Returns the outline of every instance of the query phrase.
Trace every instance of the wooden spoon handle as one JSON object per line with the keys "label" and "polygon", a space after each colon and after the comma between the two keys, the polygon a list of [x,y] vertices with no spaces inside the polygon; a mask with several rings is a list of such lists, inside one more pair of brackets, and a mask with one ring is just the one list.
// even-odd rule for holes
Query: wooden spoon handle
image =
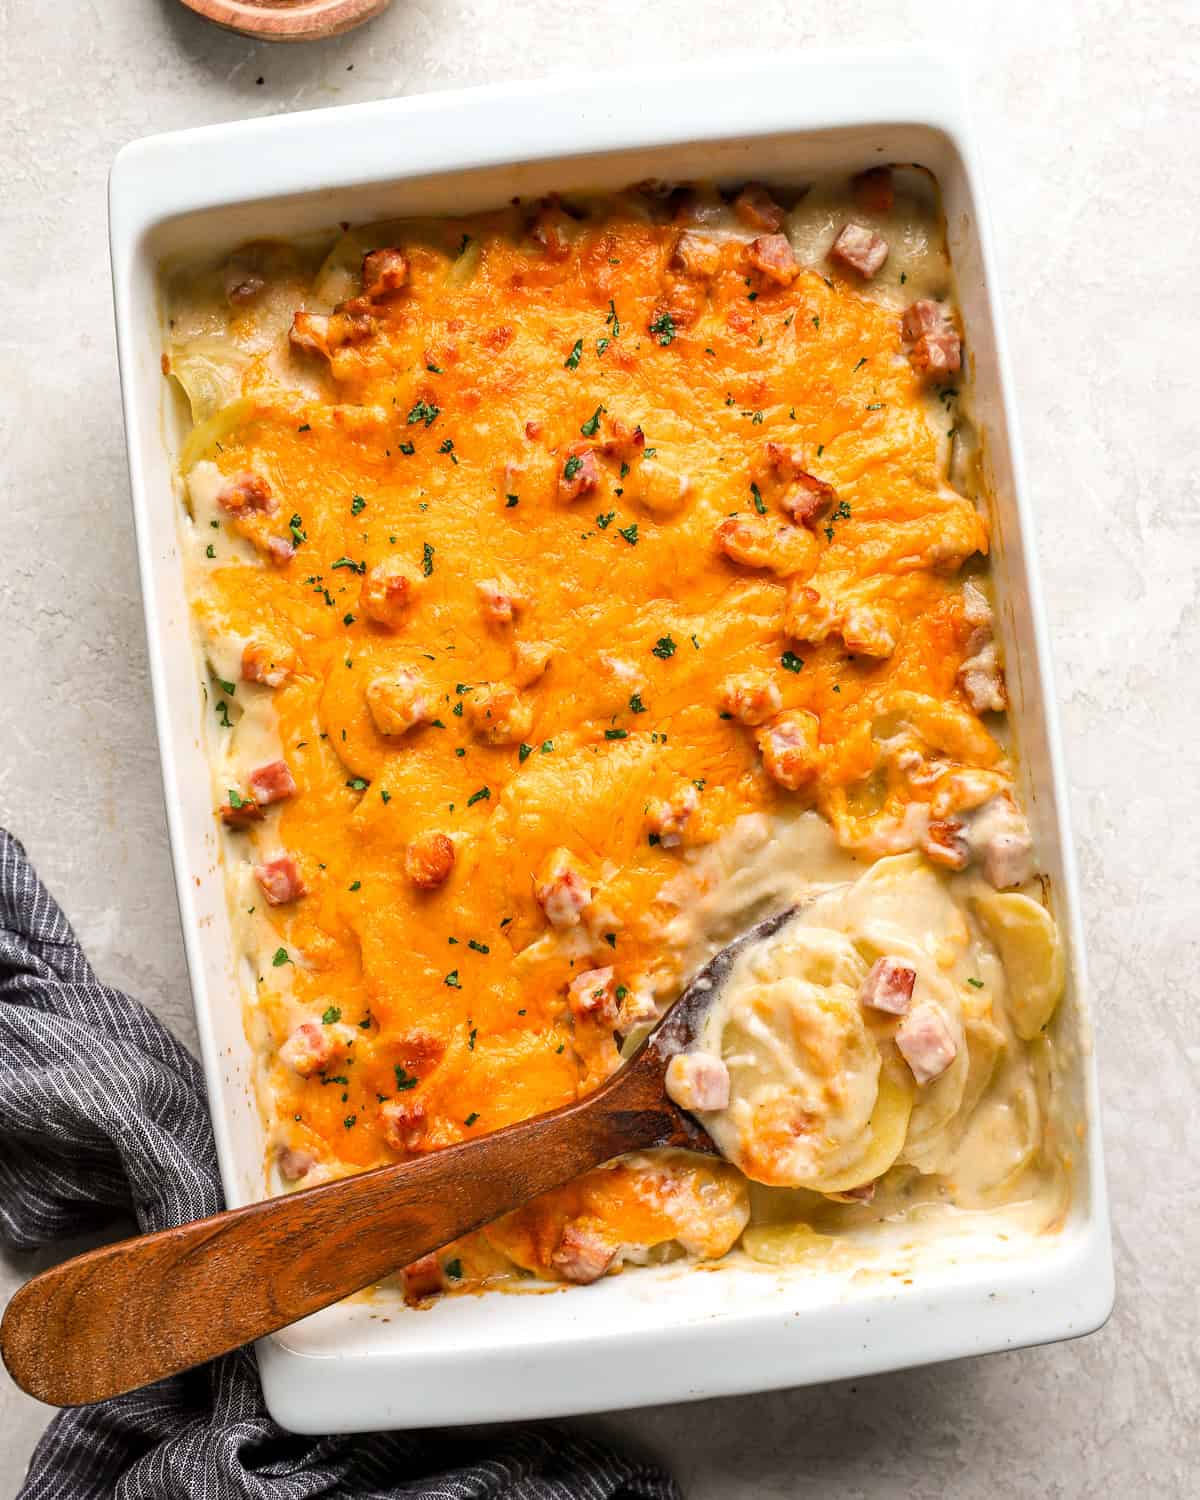
{"label": "wooden spoon handle", "polygon": [[628,1150],[659,1144],[686,1143],[699,1134],[661,1094],[661,1070],[639,1069],[634,1062],[591,1096],[563,1108],[430,1155],[98,1249],[59,1265],[28,1282],[11,1300],[0,1329],[0,1352],[16,1384],[45,1402],[66,1407],[97,1401],[150,1383],[268,1334],[350,1294],[584,1171]]}

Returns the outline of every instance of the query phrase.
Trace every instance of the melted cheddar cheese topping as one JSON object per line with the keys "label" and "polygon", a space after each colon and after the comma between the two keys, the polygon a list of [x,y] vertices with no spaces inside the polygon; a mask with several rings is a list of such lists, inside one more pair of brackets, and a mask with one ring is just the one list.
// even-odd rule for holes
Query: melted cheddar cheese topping
{"label": "melted cheddar cheese topping", "polygon": [[[918,846],[942,862],[971,858],[976,810],[1011,810],[1009,761],[967,676],[988,602],[977,584],[989,533],[973,502],[948,482],[947,427],[956,392],[913,365],[903,273],[945,297],[950,276],[934,210],[915,206],[882,290],[830,260],[801,199],[782,227],[799,254],[790,267],[739,202],[631,195],[564,208],[554,203],[453,222],[412,222],[345,234],[328,253],[260,243],[173,286],[170,367],[190,395],[195,423],[184,447],[190,589],[210,674],[215,806],[229,826],[229,887],[253,973],[247,1025],[261,1053],[274,1170],[305,1183],[454,1143],[574,1099],[619,1064],[617,1039],[664,1008],[685,977],[681,952],[664,941],[691,860],[746,819],[816,809],[859,860]],[[572,1279],[670,1243],[717,1256],[736,1240],[749,1214],[745,1182],[730,1164],[646,1157],[594,1173],[455,1248],[453,1281],[495,1277],[511,1266]]]}

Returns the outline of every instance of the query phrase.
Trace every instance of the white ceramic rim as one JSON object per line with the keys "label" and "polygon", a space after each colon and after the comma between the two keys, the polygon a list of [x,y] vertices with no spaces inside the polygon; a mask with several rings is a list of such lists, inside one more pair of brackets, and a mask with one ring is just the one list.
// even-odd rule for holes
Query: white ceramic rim
{"label": "white ceramic rim", "polygon": [[[1059,914],[1067,930],[1077,1008],[1087,994],[1079,903],[1046,629],[1006,346],[997,311],[995,262],[960,75],[952,59],[922,53],[820,53],[504,85],[213,126],[135,141],[117,156],[110,184],[110,231],[119,358],[152,681],[174,870],[223,1180],[231,1204],[248,1199],[228,1069],[218,1038],[196,891],[220,869],[198,872],[185,838],[186,787],[171,633],[180,621],[163,607],[163,559],[154,540],[165,495],[146,458],[158,435],[160,399],[145,371],[145,281],[178,226],[218,210],[243,233],[270,233],[275,214],[296,200],[325,202],[331,224],[347,196],[424,178],[498,169],[516,176],[530,164],[593,161],[640,150],[745,147],[748,161],[769,138],[821,138],[839,130],[922,131],[963,176],[978,293],[969,332],[994,364],[997,392],[986,426],[1012,498],[1004,555],[1022,608],[1016,625],[1037,692],[1025,710],[1038,735],[1041,833],[1054,846]],[[550,1311],[502,1313],[495,1336],[475,1341],[470,1310],[488,1299],[458,1299],[428,1340],[396,1318],[394,1335],[337,1308],[258,1345],[267,1404],[283,1425],[303,1432],[540,1417],[744,1392],[857,1375],[1075,1336],[1098,1328],[1112,1311],[1113,1277],[1095,1070],[1084,1011],[1077,1009],[1074,1065],[1088,1127],[1079,1165],[1082,1192],[1056,1244],[1030,1259],[959,1265],[910,1287],[813,1301],[785,1278],[685,1273],[691,1282],[722,1288],[708,1309],[693,1295],[671,1304],[685,1277],[670,1268],[612,1279],[584,1292],[502,1300]],[[397,165],[398,147],[414,142],[409,161]],[[302,1329],[327,1321],[307,1343]]]}

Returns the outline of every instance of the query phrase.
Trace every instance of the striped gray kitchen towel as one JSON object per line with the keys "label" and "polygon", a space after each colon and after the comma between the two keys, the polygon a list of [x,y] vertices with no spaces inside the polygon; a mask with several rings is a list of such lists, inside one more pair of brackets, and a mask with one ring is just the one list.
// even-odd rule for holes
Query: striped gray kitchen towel
{"label": "striped gray kitchen towel", "polygon": [[[131,1213],[146,1232],[209,1215],[222,1207],[213,1139],[200,1069],[191,1056],[144,1007],[97,980],[61,911],[34,874],[19,843],[0,829],[0,1236],[15,1250],[33,1250]],[[548,1426],[495,1428],[485,1437],[449,1431],[310,1438],[284,1432],[265,1412],[253,1354],[244,1348],[210,1364],[128,1395],[55,1415],[37,1448],[18,1500],[227,1500],[300,1500],[304,1497],[435,1497],[439,1500],[671,1500],[679,1491],[665,1474],[582,1437]]]}

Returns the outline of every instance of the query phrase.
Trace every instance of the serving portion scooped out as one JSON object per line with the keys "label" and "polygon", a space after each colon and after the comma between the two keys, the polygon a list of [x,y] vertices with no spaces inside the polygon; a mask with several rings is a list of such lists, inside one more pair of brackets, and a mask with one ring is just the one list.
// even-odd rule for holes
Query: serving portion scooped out
{"label": "serving portion scooped out", "polygon": [[167,364],[193,419],[181,458],[183,548],[208,699],[208,751],[267,1138],[267,1188],[288,1191],[445,1150],[600,1089],[712,954],[767,913],[803,905],[771,959],[747,960],[711,1031],[673,1069],[671,1087],[721,1139],[729,1161],[680,1149],[641,1152],[585,1174],[404,1273],[408,1298],[553,1278],[590,1281],[632,1264],[757,1249],[775,1225],[805,1224],[864,1248],[872,1225],[908,1216],[936,1236],[962,1207],[1059,1223],[1067,1190],[1066,1149],[1049,1123],[1053,1056],[1040,1031],[1061,988],[1062,959],[1016,783],[964,342],[934,183],[920,170],[883,168],[805,187],[649,185],[607,198],[563,196],[459,220],[403,220],[293,245],[263,240],[170,274]]}

